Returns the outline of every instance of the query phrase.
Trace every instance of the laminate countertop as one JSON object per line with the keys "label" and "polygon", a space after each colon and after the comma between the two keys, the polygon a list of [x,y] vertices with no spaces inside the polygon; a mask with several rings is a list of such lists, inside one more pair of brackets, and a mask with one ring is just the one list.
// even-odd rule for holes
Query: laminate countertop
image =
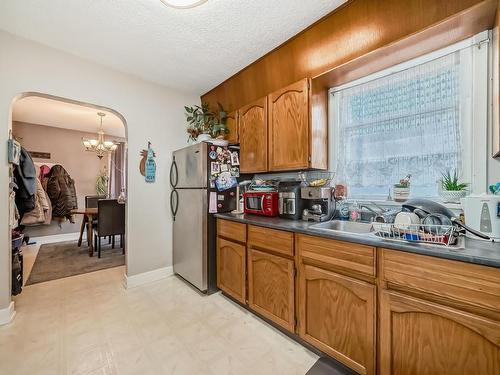
{"label": "laminate countertop", "polygon": [[220,213],[215,215],[217,218],[275,229],[300,233],[338,240],[403,251],[470,263],[498,268],[500,268],[500,243],[495,243],[487,241],[471,239],[466,237],[461,243],[459,247],[451,247],[418,243],[391,241],[378,237],[373,234],[359,234],[335,231],[328,231],[312,228],[313,222],[307,222],[300,220],[292,220],[245,214]]}

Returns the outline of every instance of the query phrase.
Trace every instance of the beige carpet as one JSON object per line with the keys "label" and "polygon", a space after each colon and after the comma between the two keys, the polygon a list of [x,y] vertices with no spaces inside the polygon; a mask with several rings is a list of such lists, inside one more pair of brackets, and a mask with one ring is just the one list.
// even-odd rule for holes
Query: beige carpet
{"label": "beige carpet", "polygon": [[124,265],[125,263],[125,258],[119,245],[119,237],[117,236],[116,246],[113,250],[106,240],[102,239],[101,258],[98,258],[96,252],[93,257],[88,257],[88,248],[83,243],[81,248],[77,246],[77,241],[71,241],[48,244],[43,244],[40,248],[26,285],[30,285],[47,281],[54,280],[76,275]]}

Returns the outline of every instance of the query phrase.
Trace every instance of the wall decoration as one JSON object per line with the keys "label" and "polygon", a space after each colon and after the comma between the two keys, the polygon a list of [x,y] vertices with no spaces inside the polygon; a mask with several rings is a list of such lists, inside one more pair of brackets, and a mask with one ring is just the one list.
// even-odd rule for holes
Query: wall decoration
{"label": "wall decoration", "polygon": [[157,156],[151,146],[151,142],[148,141],[148,150],[143,149],[140,154],[142,158],[140,162],[139,168],[141,175],[145,176],[145,181],[149,183],[154,183],[156,175],[156,163],[154,159]]}
{"label": "wall decoration", "polygon": [[20,155],[21,151],[21,147],[20,143],[13,139],[9,139],[8,142],[8,162],[17,165],[19,164]]}
{"label": "wall decoration", "polygon": [[51,159],[51,153],[46,152],[28,151],[32,158],[45,159]]}

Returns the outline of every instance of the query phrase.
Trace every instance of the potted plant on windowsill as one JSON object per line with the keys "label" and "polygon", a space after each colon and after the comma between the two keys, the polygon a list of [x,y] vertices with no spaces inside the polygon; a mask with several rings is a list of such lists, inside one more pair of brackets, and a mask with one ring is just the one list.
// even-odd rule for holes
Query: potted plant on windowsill
{"label": "potted plant on windowsill", "polygon": [[227,117],[226,113],[221,104],[219,102],[219,113],[218,115],[211,111],[210,111],[208,103],[202,103],[202,106],[195,105],[191,107],[185,106],[186,115],[186,119],[188,123],[187,131],[188,133],[188,142],[192,141],[196,142],[207,141],[213,142],[213,138],[224,139],[224,137],[229,131],[226,125]]}
{"label": "potted plant on windowsill", "polygon": [[442,177],[440,181],[439,190],[439,194],[443,201],[449,203],[459,203],[461,198],[465,197],[467,195],[467,191],[468,183],[460,182],[459,179],[458,174],[455,169],[452,174],[449,169],[446,173],[442,173]]}
{"label": "potted plant on windowsill", "polygon": [[403,202],[407,200],[408,200],[410,193],[410,184],[411,174],[408,174],[405,178],[401,179],[399,183],[394,185],[393,192],[393,197],[394,201],[399,202]]}

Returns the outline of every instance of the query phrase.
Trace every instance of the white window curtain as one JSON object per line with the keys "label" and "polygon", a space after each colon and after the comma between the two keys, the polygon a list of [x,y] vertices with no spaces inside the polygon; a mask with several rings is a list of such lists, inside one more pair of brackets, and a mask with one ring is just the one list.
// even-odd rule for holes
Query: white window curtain
{"label": "white window curtain", "polygon": [[109,191],[109,198],[118,198],[119,195],[122,188],[125,189],[126,185],[126,142],[119,142],[116,150],[110,154],[109,163],[109,183],[108,187]]}
{"label": "white window curtain", "polygon": [[351,197],[386,198],[391,186],[410,173],[412,196],[429,197],[438,197],[438,181],[444,171],[456,169],[461,174],[464,170],[464,131],[471,122],[472,68],[472,47],[467,47],[425,62],[370,79],[366,79],[354,85],[332,90],[333,96],[331,114],[334,118],[334,141],[333,168],[337,173],[337,180],[348,184]]}

